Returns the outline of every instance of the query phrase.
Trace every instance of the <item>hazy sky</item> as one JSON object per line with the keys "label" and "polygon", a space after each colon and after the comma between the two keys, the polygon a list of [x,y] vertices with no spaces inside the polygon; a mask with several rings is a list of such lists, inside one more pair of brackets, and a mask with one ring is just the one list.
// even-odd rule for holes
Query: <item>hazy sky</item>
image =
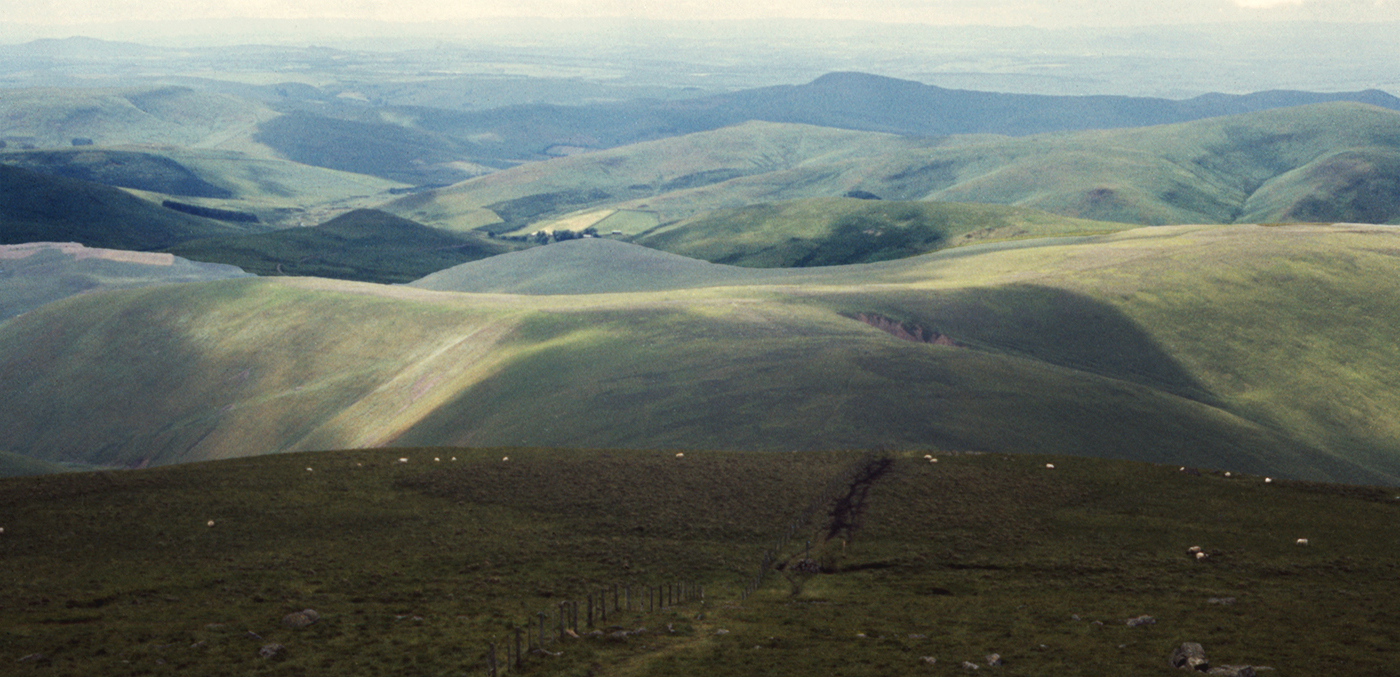
{"label": "hazy sky", "polygon": [[44,25],[59,25],[114,21],[226,18],[340,18],[415,22],[513,16],[552,17],[634,17],[656,19],[734,19],[789,18],[871,20],[902,23],[1067,26],[1298,20],[1347,22],[1400,21],[1400,0],[846,0],[388,0],[0,0],[0,15],[8,22]]}

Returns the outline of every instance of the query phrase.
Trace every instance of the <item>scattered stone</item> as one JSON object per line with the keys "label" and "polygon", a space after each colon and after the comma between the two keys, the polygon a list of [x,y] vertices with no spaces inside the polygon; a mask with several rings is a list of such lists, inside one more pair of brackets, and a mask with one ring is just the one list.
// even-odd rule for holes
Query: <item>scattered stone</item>
{"label": "scattered stone", "polygon": [[1155,618],[1149,615],[1143,615],[1138,617],[1125,620],[1127,627],[1138,627],[1155,624],[1156,622]]}
{"label": "scattered stone", "polygon": [[925,664],[932,665],[936,664],[936,658],[931,656],[922,656],[921,659]]}
{"label": "scattered stone", "polygon": [[722,635],[729,634],[730,630],[729,632],[727,629],[721,628],[716,630],[714,634],[717,635]]}
{"label": "scattered stone", "polygon": [[1208,604],[1229,605],[1235,604],[1236,598],[1232,597],[1226,597],[1224,598],[1208,598]]}
{"label": "scattered stone", "polygon": [[1080,621],[1081,619],[1080,615],[1075,614],[1073,615],[1072,616],[1072,620],[1076,621]]}
{"label": "scattered stone", "polygon": [[298,612],[294,612],[287,615],[282,619],[282,623],[290,628],[297,629],[303,628],[315,623],[319,619],[319,615],[315,610],[308,609]]}
{"label": "scattered stone", "polygon": [[16,661],[22,663],[23,663],[44,661],[45,657],[42,653],[34,653],[22,657]]}
{"label": "scattered stone", "polygon": [[251,639],[262,640],[263,638],[259,635],[251,631],[248,631],[245,636],[246,637]]}
{"label": "scattered stone", "polygon": [[206,643],[205,639],[192,644],[190,647],[191,649],[195,649],[203,647]]}
{"label": "scattered stone", "polygon": [[962,662],[962,667],[968,670],[979,670],[980,666],[974,663],[967,661]]}
{"label": "scattered stone", "polygon": [[1256,677],[1256,672],[1252,666],[1246,665],[1242,666],[1222,665],[1210,669],[1205,673],[1208,675],[1214,675],[1222,677]]}
{"label": "scattered stone", "polygon": [[1206,671],[1209,667],[1209,663],[1206,658],[1204,650],[1201,644],[1193,642],[1185,642],[1171,652],[1169,659],[1170,667]]}
{"label": "scattered stone", "polygon": [[564,632],[568,636],[575,639],[579,639],[579,635],[572,629],[566,628]]}
{"label": "scattered stone", "polygon": [[262,646],[258,651],[259,656],[265,659],[272,660],[280,659],[285,657],[285,647],[277,643],[270,643]]}
{"label": "scattered stone", "polygon": [[908,635],[909,640],[910,639],[922,639],[926,638],[926,635],[922,634],[912,634]]}
{"label": "scattered stone", "polygon": [[791,570],[798,573],[821,573],[822,569],[821,565],[813,559],[804,558],[799,560],[790,567]]}
{"label": "scattered stone", "polygon": [[1000,655],[996,653],[993,653],[986,656],[985,659],[988,666],[995,667],[1004,665],[1004,661]]}
{"label": "scattered stone", "polygon": [[1102,621],[1096,620],[1091,623],[1093,625],[1099,626],[1103,626],[1104,624]]}
{"label": "scattered stone", "polygon": [[854,636],[859,639],[863,639],[867,637],[868,636],[864,633],[858,633]]}

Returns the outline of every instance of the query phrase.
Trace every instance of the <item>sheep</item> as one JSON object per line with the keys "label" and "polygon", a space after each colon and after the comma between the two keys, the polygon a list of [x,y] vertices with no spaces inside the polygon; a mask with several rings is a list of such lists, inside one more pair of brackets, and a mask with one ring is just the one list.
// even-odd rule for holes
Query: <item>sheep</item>
{"label": "sheep", "polygon": [[1300,538],[1296,540],[1296,544],[1304,546],[1309,545],[1309,540],[1306,538]]}
{"label": "sheep", "polygon": [[683,458],[684,456],[685,455],[681,452],[677,452],[675,456],[677,458]]}
{"label": "sheep", "polygon": [[408,463],[409,459],[405,457],[402,457],[398,459],[400,463]]}
{"label": "sheep", "polygon": [[1264,480],[1265,483],[1272,483],[1273,481],[1271,477],[1266,477]]}
{"label": "sheep", "polygon": [[1204,552],[1198,552],[1194,554],[1197,561],[1203,561],[1208,558],[1208,554]]}
{"label": "sheep", "polygon": [[440,462],[440,457],[434,457],[434,462]]}
{"label": "sheep", "polygon": [[1188,553],[1194,554],[1198,554],[1202,552],[1202,548],[1199,546],[1193,546],[1187,549]]}
{"label": "sheep", "polygon": [[208,520],[207,525],[207,527],[211,527],[210,528],[214,527],[216,521],[212,520]]}
{"label": "sheep", "polygon": [[308,467],[306,469],[307,472],[314,472],[313,469],[314,468]]}
{"label": "sheep", "polygon": [[1055,468],[1054,464],[1050,463],[1048,463],[1044,466],[1048,469],[1053,469]]}
{"label": "sheep", "polygon": [[504,456],[502,459],[503,462],[507,462],[511,459],[507,456]]}

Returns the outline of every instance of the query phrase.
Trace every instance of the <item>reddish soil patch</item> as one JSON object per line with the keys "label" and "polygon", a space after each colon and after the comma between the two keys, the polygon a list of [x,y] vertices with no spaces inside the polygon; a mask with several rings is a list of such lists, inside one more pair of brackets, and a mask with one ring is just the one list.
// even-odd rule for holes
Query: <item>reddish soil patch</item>
{"label": "reddish soil patch", "polygon": [[877,314],[856,313],[852,318],[888,333],[895,337],[906,341],[954,347],[967,347],[944,334],[928,328],[896,321]]}

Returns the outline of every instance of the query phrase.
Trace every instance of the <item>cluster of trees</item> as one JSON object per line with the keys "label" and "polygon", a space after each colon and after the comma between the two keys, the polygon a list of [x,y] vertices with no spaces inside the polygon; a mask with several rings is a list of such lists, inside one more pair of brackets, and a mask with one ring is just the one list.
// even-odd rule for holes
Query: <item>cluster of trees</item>
{"label": "cluster of trees", "polygon": [[[530,242],[536,244],[546,244],[568,240],[597,236],[597,228],[589,227],[579,231],[575,231],[567,229],[560,229],[552,231],[539,230],[527,235],[515,235],[499,236],[503,239],[522,242]],[[488,236],[494,238],[498,236],[493,232],[488,232]]]}

